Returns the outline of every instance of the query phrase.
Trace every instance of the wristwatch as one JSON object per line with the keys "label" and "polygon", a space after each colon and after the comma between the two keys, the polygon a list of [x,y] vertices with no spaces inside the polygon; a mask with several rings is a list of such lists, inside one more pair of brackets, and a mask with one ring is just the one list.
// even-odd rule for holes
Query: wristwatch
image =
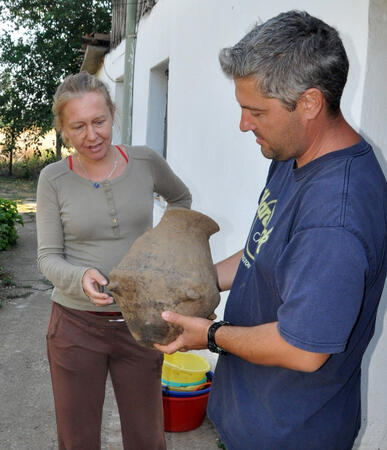
{"label": "wristwatch", "polygon": [[208,339],[207,346],[210,351],[218,354],[223,355],[227,354],[227,352],[217,345],[215,341],[215,334],[219,327],[224,326],[228,326],[232,325],[230,322],[226,321],[218,321],[220,322],[215,322],[209,327],[208,332]]}

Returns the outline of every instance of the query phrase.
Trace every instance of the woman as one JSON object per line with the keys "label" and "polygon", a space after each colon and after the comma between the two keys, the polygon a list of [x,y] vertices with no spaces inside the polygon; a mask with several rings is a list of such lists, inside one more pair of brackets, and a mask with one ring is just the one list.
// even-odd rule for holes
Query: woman
{"label": "woman", "polygon": [[66,142],[75,148],[76,154],[43,168],[40,175],[37,193],[38,265],[40,271],[54,284],[52,312],[47,337],[47,344],[57,420],[59,449],[100,449],[102,412],[107,374],[111,376],[120,415],[124,449],[166,449],[163,425],[162,398],[160,377],[163,357],[158,351],[139,346],[132,337],[113,298],[101,288],[108,283],[106,276],[119,262],[137,237],[152,225],[153,193],[157,192],[167,200],[169,206],[190,207],[191,197],[187,188],[172,171],[163,158],[147,147],[111,146],[114,107],[106,87],[100,80],[86,73],[80,73],[66,78],[58,88],[54,98],[53,110],[56,125]]}

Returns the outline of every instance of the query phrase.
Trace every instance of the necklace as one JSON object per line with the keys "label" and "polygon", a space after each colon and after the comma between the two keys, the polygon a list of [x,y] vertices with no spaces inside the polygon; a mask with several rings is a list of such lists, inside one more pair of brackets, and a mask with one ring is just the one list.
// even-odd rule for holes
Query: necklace
{"label": "necklace", "polygon": [[117,167],[117,153],[118,152],[114,151],[114,157],[113,166],[111,170],[107,176],[102,180],[100,182],[94,181],[90,177],[88,172],[84,166],[78,154],[77,157],[78,160],[81,168],[84,173],[88,179],[93,185],[96,189],[100,187],[100,183],[105,181],[109,179],[113,174]]}

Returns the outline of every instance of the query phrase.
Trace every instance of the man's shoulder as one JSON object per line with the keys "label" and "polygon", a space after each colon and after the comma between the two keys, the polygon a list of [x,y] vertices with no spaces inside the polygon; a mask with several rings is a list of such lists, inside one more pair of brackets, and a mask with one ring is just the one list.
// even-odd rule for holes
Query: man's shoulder
{"label": "man's shoulder", "polygon": [[345,201],[347,196],[353,191],[357,191],[361,192],[365,189],[378,189],[385,184],[385,179],[380,166],[376,158],[372,148],[363,138],[359,143],[350,147],[330,152],[319,158],[312,161],[307,165],[295,170],[294,173],[296,182],[303,186],[303,190],[307,197],[311,196],[316,199],[333,197],[332,199],[340,202]]}
{"label": "man's shoulder", "polygon": [[[387,213],[386,209],[387,187],[386,181],[380,166],[371,147],[364,140],[361,145],[351,150],[340,150],[327,156],[325,162],[317,167],[314,174],[307,178],[299,191],[294,226],[295,232],[310,228],[339,228],[350,233],[360,241],[366,250],[370,260],[377,259],[381,256],[379,249],[383,247],[386,236],[386,221]],[[378,254],[377,258],[374,254]]]}
{"label": "man's shoulder", "polygon": [[[383,208],[383,197],[386,193],[387,185],[383,172],[372,148],[365,140],[361,140],[359,143],[347,149],[339,150],[327,155],[326,159],[315,174],[310,181],[310,194],[319,197],[324,201],[337,202],[344,206],[350,206],[352,211],[354,211],[355,206],[365,207],[370,203],[380,203],[380,207]],[[356,205],[356,202],[361,202],[364,206]]]}

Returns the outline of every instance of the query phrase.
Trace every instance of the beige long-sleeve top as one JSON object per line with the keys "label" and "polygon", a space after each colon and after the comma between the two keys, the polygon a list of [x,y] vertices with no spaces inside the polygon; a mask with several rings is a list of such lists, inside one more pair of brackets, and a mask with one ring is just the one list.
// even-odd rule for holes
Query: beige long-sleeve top
{"label": "beige long-sleeve top", "polygon": [[[71,170],[67,158],[46,167],[41,171],[37,191],[37,215],[38,267],[40,272],[55,285],[51,299],[62,305],[79,310],[101,311],[101,307],[92,304],[82,289],[82,277],[87,269],[96,268],[107,277],[113,267],[117,265],[136,239],[145,232],[147,228],[152,227],[154,192],[158,193],[168,202],[168,206],[189,208],[191,204],[191,196],[187,187],[173,172],[165,160],[150,148],[143,146],[123,147],[128,154],[128,164],[123,174],[113,180],[101,182],[99,188],[95,188],[90,180],[84,179]],[[119,311],[118,306],[115,304],[103,307],[103,311]]]}

